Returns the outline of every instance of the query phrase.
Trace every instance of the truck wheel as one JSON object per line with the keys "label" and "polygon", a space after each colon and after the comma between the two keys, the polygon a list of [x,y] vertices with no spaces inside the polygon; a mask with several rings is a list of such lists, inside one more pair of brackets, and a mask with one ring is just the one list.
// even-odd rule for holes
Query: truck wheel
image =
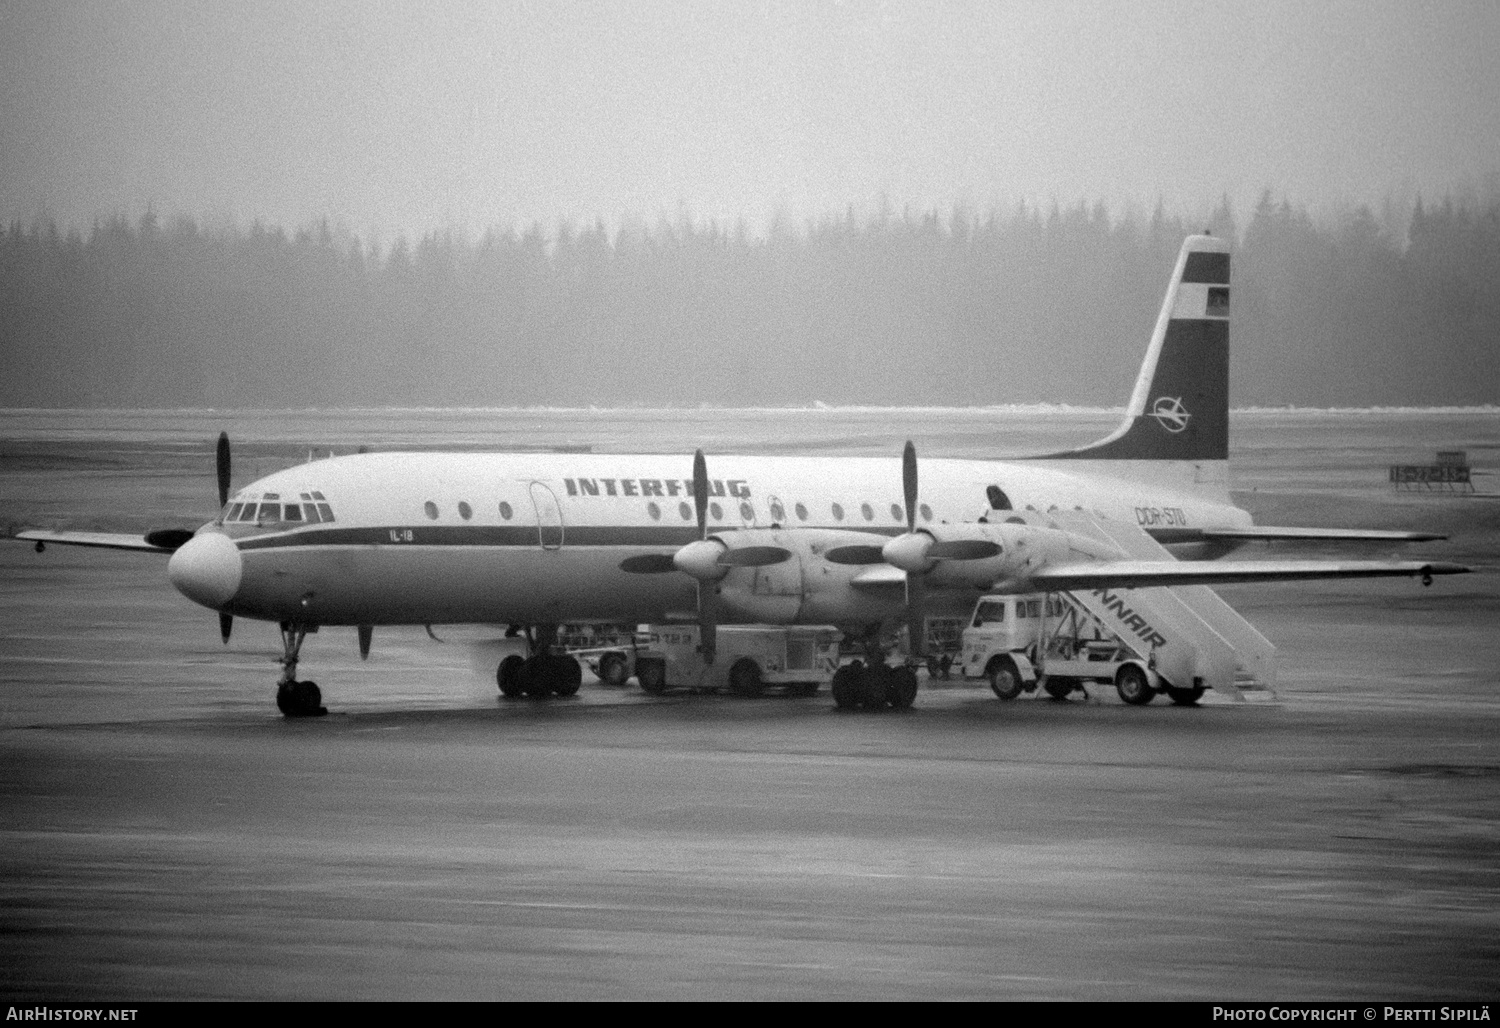
{"label": "truck wheel", "polygon": [[1172,702],[1177,705],[1188,706],[1196,706],[1205,693],[1205,686],[1200,685],[1188,688],[1180,688],[1167,685],[1164,690]]}
{"label": "truck wheel", "polygon": [[504,658],[498,666],[496,675],[498,688],[502,696],[509,698],[514,698],[521,695],[519,672],[521,668],[525,663],[525,659],[517,654],[511,654]]}
{"label": "truck wheel", "polygon": [[751,658],[741,658],[732,665],[729,672],[729,683],[732,693],[743,696],[759,696],[763,688],[760,666]]}
{"label": "truck wheel", "polygon": [[654,658],[638,660],[636,670],[638,680],[643,691],[651,695],[659,695],[665,691],[666,687],[664,661]]}
{"label": "truck wheel", "polygon": [[1069,678],[1050,678],[1045,685],[1044,689],[1052,699],[1059,701],[1065,701],[1077,687],[1076,680]]}
{"label": "truck wheel", "polygon": [[1141,705],[1149,704],[1156,694],[1149,683],[1145,671],[1135,664],[1126,664],[1119,669],[1115,678],[1115,686],[1120,697],[1126,704]]}
{"label": "truck wheel", "polygon": [[1001,701],[1012,701],[1021,694],[1023,683],[1018,668],[1012,659],[1006,657],[995,660],[989,667],[989,680],[992,691]]}
{"label": "truck wheel", "polygon": [[610,652],[602,655],[599,660],[597,675],[598,679],[606,685],[618,687],[625,685],[629,677],[629,668],[628,661],[625,655],[617,652]]}

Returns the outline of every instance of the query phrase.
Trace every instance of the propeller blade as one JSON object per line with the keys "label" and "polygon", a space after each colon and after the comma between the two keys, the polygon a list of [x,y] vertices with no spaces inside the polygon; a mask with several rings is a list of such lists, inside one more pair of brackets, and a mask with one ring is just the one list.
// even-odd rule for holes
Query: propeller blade
{"label": "propeller blade", "polygon": [[706,460],[702,450],[698,449],[695,453],[693,471],[693,495],[700,540],[707,538],[707,511],[709,489],[706,468]]}
{"label": "propeller blade", "polygon": [[219,510],[224,510],[229,494],[231,478],[231,465],[230,442],[226,431],[221,431],[217,442],[216,457],[216,468],[219,504]]}
{"label": "propeller blade", "polygon": [[218,616],[221,635],[224,644],[228,644],[231,635],[233,623],[233,615],[221,612]]}
{"label": "propeller blade", "polygon": [[856,544],[831,548],[823,554],[824,559],[833,564],[858,566],[884,563],[884,558],[881,546]]}
{"label": "propeller blade", "polygon": [[[716,648],[715,588],[713,582],[700,575],[695,575],[698,579],[697,594],[700,637],[700,647],[706,664],[713,664]],[[707,542],[707,523],[709,487],[704,453],[701,448],[695,451],[692,482],[694,502],[701,546]]]}
{"label": "propeller blade", "polygon": [[677,570],[672,555],[662,554],[646,554],[628,557],[621,561],[619,566],[622,571],[634,574],[655,574],[673,572]]}
{"label": "propeller blade", "polygon": [[[358,644],[360,656],[362,660],[368,659],[372,641],[373,630],[373,626],[367,625],[358,625],[357,630]],[[429,635],[431,635],[431,630],[429,625],[428,628]]]}
{"label": "propeller blade", "polygon": [[914,445],[909,439],[904,446],[902,462],[903,488],[908,532],[913,532],[915,527],[918,486],[917,460]]}
{"label": "propeller blade", "polygon": [[927,549],[926,556],[934,560],[979,560],[991,558],[1002,552],[998,544],[985,540],[958,540],[946,542],[935,542]]}
{"label": "propeller blade", "polygon": [[919,659],[926,656],[925,622],[925,586],[921,574],[908,573],[906,580],[906,592],[908,627],[908,648],[910,657]]}
{"label": "propeller blade", "polygon": [[[906,571],[906,599],[908,623],[908,649],[910,657],[917,658],[925,657],[925,596],[920,564],[915,564]],[[914,539],[918,490],[918,473],[916,452],[912,441],[908,440],[904,447],[902,460],[903,494],[905,503],[908,539]],[[927,555],[931,554],[931,547],[927,547]]]}
{"label": "propeller blade", "polygon": [[792,557],[791,551],[777,546],[764,545],[760,546],[746,546],[729,549],[718,557],[716,563],[721,566],[730,567],[763,567],[783,563]]}

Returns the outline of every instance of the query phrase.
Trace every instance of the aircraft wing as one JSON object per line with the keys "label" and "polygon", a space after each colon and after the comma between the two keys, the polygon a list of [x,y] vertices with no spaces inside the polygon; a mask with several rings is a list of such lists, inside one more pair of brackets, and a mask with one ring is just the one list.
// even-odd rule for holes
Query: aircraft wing
{"label": "aircraft wing", "polygon": [[1467,573],[1472,570],[1466,566],[1449,562],[1315,561],[1311,560],[1178,562],[1157,561],[1110,560],[1045,566],[1027,577],[1026,582],[1038,590],[1071,590],[1093,588],[1127,588],[1199,584],[1203,585],[1348,578],[1393,577],[1421,577],[1426,580],[1434,576]]}
{"label": "aircraft wing", "polygon": [[39,530],[26,530],[14,534],[12,538],[35,542],[39,550],[50,544],[142,551],[171,554],[181,542],[173,538],[173,545],[160,545],[150,539],[158,533],[147,535],[121,533]]}
{"label": "aircraft wing", "polygon": [[1202,531],[1202,538],[1209,540],[1229,540],[1262,541],[1293,540],[1312,541],[1413,542],[1443,540],[1446,536],[1438,533],[1355,529],[1255,526],[1238,529],[1207,529]]}
{"label": "aircraft wing", "polygon": [[1442,540],[1448,537],[1439,533],[1360,529],[1284,527],[1270,526],[1252,526],[1243,528],[1205,529],[1189,528],[1146,528],[1146,533],[1159,543],[1170,544],[1220,541],[1237,543],[1265,541],[1404,543]]}

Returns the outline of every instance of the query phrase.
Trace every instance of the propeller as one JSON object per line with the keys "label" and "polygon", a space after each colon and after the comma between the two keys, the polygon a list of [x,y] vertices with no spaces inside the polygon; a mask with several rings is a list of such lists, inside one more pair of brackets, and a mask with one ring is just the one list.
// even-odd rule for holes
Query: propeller
{"label": "propeller", "polygon": [[638,554],[623,559],[618,566],[622,571],[635,574],[656,574],[677,571],[683,572],[696,580],[700,647],[706,663],[712,664],[716,649],[717,595],[715,584],[733,569],[769,566],[789,560],[793,555],[790,550],[775,545],[748,545],[732,547],[717,539],[710,539],[708,533],[709,482],[703,450],[699,449],[694,454],[692,489],[699,538],[681,547],[675,554]]}

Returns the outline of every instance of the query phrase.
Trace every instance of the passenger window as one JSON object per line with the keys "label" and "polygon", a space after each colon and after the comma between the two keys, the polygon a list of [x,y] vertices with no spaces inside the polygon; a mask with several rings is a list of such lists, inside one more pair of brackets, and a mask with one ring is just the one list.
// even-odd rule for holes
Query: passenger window
{"label": "passenger window", "polygon": [[874,517],[873,509],[869,503],[864,503],[861,507],[861,514],[866,521],[871,521]]}
{"label": "passenger window", "polygon": [[503,519],[509,521],[513,516],[513,510],[510,504],[504,500],[499,503],[499,511]]}
{"label": "passenger window", "polygon": [[300,522],[302,519],[301,507],[297,504],[289,503],[284,506],[284,511],[283,520],[290,522]]}
{"label": "passenger window", "polygon": [[842,521],[844,517],[844,511],[841,505],[836,502],[831,505],[831,512],[835,520]]}
{"label": "passenger window", "polygon": [[472,515],[472,507],[465,501],[460,501],[457,506],[458,511],[461,518],[466,521],[471,519]]}
{"label": "passenger window", "polygon": [[749,502],[742,502],[740,506],[740,512],[742,520],[749,522],[754,521],[754,510]]}
{"label": "passenger window", "polygon": [[661,514],[661,508],[654,500],[647,503],[647,510],[650,517],[654,520],[660,520]]}
{"label": "passenger window", "polygon": [[333,513],[329,504],[325,503],[318,503],[317,507],[322,522],[330,523],[335,520]]}
{"label": "passenger window", "polygon": [[928,504],[924,503],[920,505],[919,510],[923,520],[929,522],[933,519],[933,514],[932,510]]}
{"label": "passenger window", "polygon": [[428,519],[436,520],[438,516],[438,510],[437,506],[434,502],[429,500],[424,503],[424,510]]}
{"label": "passenger window", "polygon": [[721,504],[715,502],[710,504],[710,511],[712,518],[716,521],[721,521],[723,516]]}
{"label": "passenger window", "polygon": [[302,504],[305,520],[310,523],[319,523],[320,519],[316,505],[310,502]]}
{"label": "passenger window", "polygon": [[679,514],[683,521],[690,521],[693,519],[693,509],[685,502],[680,502],[679,507]]}
{"label": "passenger window", "polygon": [[773,500],[770,505],[770,513],[773,520],[779,523],[785,520],[785,511],[780,501]]}
{"label": "passenger window", "polygon": [[799,520],[804,521],[808,520],[808,512],[806,507],[803,503],[799,502],[795,505],[795,512]]}
{"label": "passenger window", "polygon": [[899,522],[903,520],[903,511],[900,505],[893,503],[890,508],[893,519]]}

